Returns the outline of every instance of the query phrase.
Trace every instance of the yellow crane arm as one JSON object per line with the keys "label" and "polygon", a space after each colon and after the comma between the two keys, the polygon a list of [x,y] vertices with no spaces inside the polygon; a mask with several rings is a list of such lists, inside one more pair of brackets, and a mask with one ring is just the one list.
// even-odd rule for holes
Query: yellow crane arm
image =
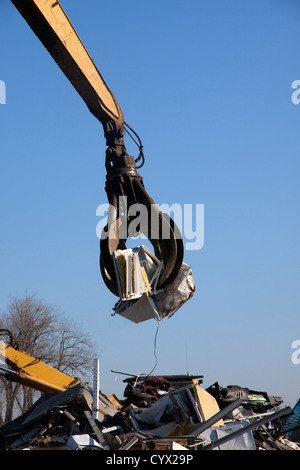
{"label": "yellow crane arm", "polygon": [[0,340],[0,359],[13,369],[12,371],[5,369],[4,372],[4,376],[9,380],[23,384],[42,392],[51,393],[56,393],[61,392],[72,386],[73,386],[81,382],[80,381],[54,368],[31,356],[25,352],[17,349],[9,345]]}
{"label": "yellow crane arm", "polygon": [[109,133],[124,135],[124,120],[122,112],[115,97],[108,87],[67,16],[63,9],[58,1],[50,0],[12,0],[12,2],[61,69],[83,99],[91,112],[103,125],[106,139]]}

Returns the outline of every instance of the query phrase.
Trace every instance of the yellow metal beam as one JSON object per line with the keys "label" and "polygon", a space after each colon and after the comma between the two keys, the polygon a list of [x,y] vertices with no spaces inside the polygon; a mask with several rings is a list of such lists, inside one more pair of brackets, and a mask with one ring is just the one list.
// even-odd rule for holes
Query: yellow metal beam
{"label": "yellow metal beam", "polygon": [[42,392],[53,393],[58,393],[63,391],[70,387],[80,383],[80,381],[54,368],[31,356],[25,352],[14,348],[1,341],[0,342],[0,358],[17,373],[7,373],[5,374],[8,379],[31,387]]}
{"label": "yellow metal beam", "polygon": [[[12,2],[24,18],[33,31],[40,40],[69,80],[83,99],[94,116],[103,124],[109,120],[114,122],[117,130],[123,128],[124,122],[123,114],[115,97],[107,85],[86,49],[59,2],[54,0],[12,0]],[[86,8],[82,2],[82,9]]]}

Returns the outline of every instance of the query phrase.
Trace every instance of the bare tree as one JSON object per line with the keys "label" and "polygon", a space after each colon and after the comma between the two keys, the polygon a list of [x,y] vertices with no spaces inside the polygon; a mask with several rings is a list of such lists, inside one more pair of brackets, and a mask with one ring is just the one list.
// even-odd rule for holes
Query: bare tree
{"label": "bare tree", "polygon": [[[6,312],[0,316],[0,329],[8,330],[11,334],[9,341],[13,341],[14,346],[36,358],[74,377],[84,381],[92,369],[92,360],[95,356],[95,349],[88,335],[82,332],[82,328],[75,323],[64,318],[53,306],[45,304],[42,300],[32,295],[26,295],[22,298],[14,297],[9,304]],[[31,388],[20,384],[10,382],[0,375],[0,425],[7,423],[16,416],[25,412],[32,404],[38,393]]]}

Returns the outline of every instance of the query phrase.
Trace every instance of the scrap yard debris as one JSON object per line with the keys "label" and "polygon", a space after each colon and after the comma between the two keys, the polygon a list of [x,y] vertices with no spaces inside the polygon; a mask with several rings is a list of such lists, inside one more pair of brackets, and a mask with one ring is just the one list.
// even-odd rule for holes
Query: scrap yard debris
{"label": "scrap yard debris", "polygon": [[95,408],[93,388],[86,383],[75,383],[62,392],[43,393],[28,411],[0,428],[0,450],[108,450],[112,451],[141,450],[187,450],[191,451],[210,450],[300,450],[300,401],[292,408],[284,406],[281,397],[270,396],[265,392],[257,391],[235,385],[223,387],[216,382],[206,389],[202,388],[203,376],[177,375],[163,375],[165,376],[127,377],[124,381],[124,398],[121,400],[114,395],[105,395],[99,390],[96,411]]}

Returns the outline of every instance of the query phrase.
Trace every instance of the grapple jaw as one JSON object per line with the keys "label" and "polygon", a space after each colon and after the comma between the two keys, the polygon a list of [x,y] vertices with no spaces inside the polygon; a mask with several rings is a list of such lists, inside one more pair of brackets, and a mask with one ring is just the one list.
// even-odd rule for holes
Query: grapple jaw
{"label": "grapple jaw", "polygon": [[102,232],[100,243],[100,268],[103,279],[106,285],[113,294],[118,295],[118,289],[113,257],[113,253],[118,250],[125,250],[127,239],[143,234],[149,240],[153,247],[155,256],[162,264],[157,287],[162,288],[174,280],[182,266],[184,250],[182,236],[174,221],[167,215],[162,213],[156,203],[148,194],[144,186],[143,179],[137,171],[135,159],[126,152],[125,147],[121,145],[108,148],[106,154],[106,168],[107,172],[105,188],[109,204],[108,221]]}

